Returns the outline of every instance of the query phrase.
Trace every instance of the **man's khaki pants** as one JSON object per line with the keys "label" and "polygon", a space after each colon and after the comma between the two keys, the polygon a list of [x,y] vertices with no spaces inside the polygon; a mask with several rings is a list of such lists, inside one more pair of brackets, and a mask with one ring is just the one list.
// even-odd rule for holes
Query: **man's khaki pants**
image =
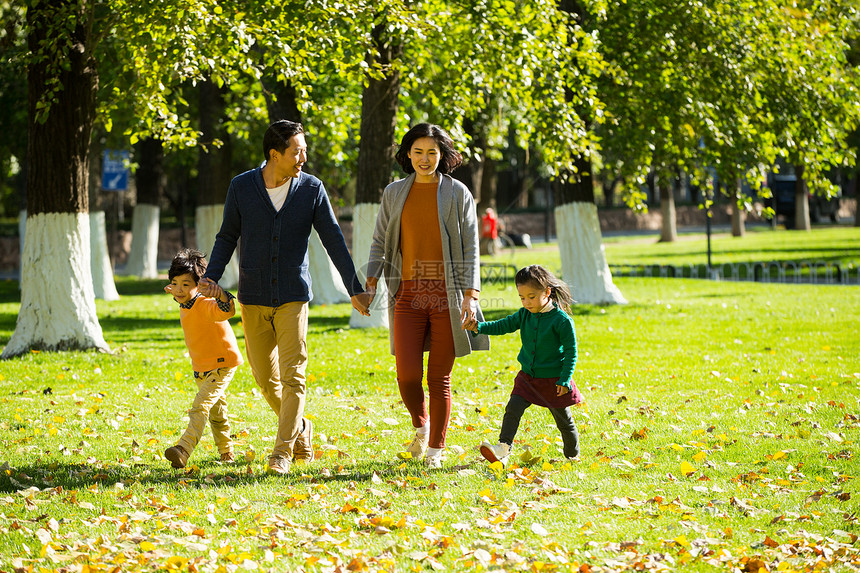
{"label": "man's khaki pants", "polygon": [[237,371],[237,367],[225,368],[195,374],[195,381],[198,387],[198,392],[188,413],[189,419],[188,427],[177,444],[190,454],[198,443],[205,429],[207,419],[211,427],[214,442],[220,454],[232,452],[232,441],[230,435],[231,428],[228,418],[228,411],[225,393],[227,387]]}
{"label": "man's khaki pants", "polygon": [[305,375],[308,357],[306,341],[308,322],[308,302],[291,302],[275,307],[256,305],[242,305],[241,311],[248,361],[255,379],[265,398],[278,417],[278,429],[271,457],[282,456],[292,460],[293,447],[301,429],[305,402]]}

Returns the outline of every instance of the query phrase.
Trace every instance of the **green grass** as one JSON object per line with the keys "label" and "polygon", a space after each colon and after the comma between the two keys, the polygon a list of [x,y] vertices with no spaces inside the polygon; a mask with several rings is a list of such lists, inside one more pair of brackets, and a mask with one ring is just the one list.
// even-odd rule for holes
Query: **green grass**
{"label": "green grass", "polygon": [[[809,232],[790,231],[761,228],[749,233],[743,238],[735,238],[726,233],[712,235],[712,260],[715,265],[726,263],[747,262],[786,261],[860,262],[860,227],[833,226],[817,228]],[[654,238],[635,240],[623,240],[615,236],[606,243],[607,258],[610,264],[657,264],[670,265],[695,264],[707,261],[707,237],[704,233],[682,234],[675,243],[660,243]]]}
{"label": "green grass", "polygon": [[[441,471],[425,472],[419,463],[397,459],[410,425],[398,395],[386,331],[349,329],[347,305],[311,308],[308,413],[316,421],[318,459],[285,477],[266,476],[263,465],[275,431],[275,417],[258,392],[246,365],[241,367],[228,392],[239,463],[220,464],[208,433],[193,454],[189,471],[172,471],[161,453],[180,436],[194,391],[175,304],[160,291],[162,282],[119,280],[120,302],[97,302],[100,322],[114,353],[35,353],[0,364],[0,570],[71,571],[155,570],[226,571],[260,569],[325,571],[456,569],[489,570],[653,570],[668,569],[777,571],[856,570],[858,563],[858,440],[860,436],[860,292],[857,288],[654,279],[616,279],[630,305],[574,308],[580,345],[576,379],[588,402],[574,409],[583,447],[579,461],[566,461],[550,413],[533,407],[524,415],[515,454],[529,453],[504,470],[487,466],[474,449],[482,439],[495,439],[516,368],[517,336],[494,337],[492,350],[457,360],[453,380],[455,394],[447,461]],[[517,309],[516,291],[510,285],[485,288],[482,301],[489,318],[498,318]],[[0,283],[0,347],[10,339],[17,311],[17,283]],[[535,249],[527,261],[552,265],[556,252]]]}
{"label": "green grass", "polygon": [[[860,263],[860,227],[828,226],[816,227],[809,232],[773,230],[768,227],[752,227],[744,238],[733,238],[730,233],[713,233],[711,241],[712,263],[716,266],[726,263],[745,263],[774,261],[791,262],[817,261],[835,263]],[[680,233],[678,241],[670,243],[659,243],[659,235],[619,235],[604,238],[606,257],[609,265],[694,265],[707,263],[707,236],[703,233]],[[531,263],[535,252],[551,267],[558,269],[561,264],[557,249],[552,244],[538,243],[533,251],[521,248],[512,251],[508,250],[494,257],[483,257],[486,262],[511,263],[519,268]]]}

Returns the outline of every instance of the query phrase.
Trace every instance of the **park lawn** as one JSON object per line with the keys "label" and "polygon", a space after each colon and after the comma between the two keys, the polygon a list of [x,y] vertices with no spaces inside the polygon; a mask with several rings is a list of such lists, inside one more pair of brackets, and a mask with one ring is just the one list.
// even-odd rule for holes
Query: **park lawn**
{"label": "park lawn", "polygon": [[[489,467],[475,451],[480,440],[495,440],[516,367],[518,336],[494,337],[492,349],[456,361],[448,458],[441,471],[424,471],[422,464],[396,456],[410,436],[410,424],[398,395],[386,331],[348,329],[348,305],[311,308],[307,414],[315,420],[317,459],[284,477],[267,476],[264,465],[275,432],[275,418],[256,388],[247,365],[241,367],[228,393],[239,462],[221,465],[207,433],[184,471],[172,470],[161,454],[184,430],[183,416],[194,394],[175,303],[160,292],[162,282],[119,280],[120,302],[97,302],[101,324],[114,353],[35,353],[0,364],[0,570],[66,571],[131,570],[229,571],[263,569],[319,571],[406,571],[423,569],[565,571],[667,570],[770,571],[855,570],[860,563],[857,442],[860,438],[860,290],[840,287],[622,278],[615,281],[630,303],[622,306],[576,306],[573,311],[580,345],[575,380],[588,401],[574,409],[583,447],[579,460],[562,459],[559,436],[548,412],[534,407],[526,413],[509,467]],[[516,292],[511,284],[485,287],[481,303],[488,318],[498,318],[518,309]],[[17,284],[0,282],[0,346],[9,341],[17,311]],[[241,326],[233,322],[242,345]]]}
{"label": "park lawn", "polygon": [[[809,232],[789,231],[762,226],[751,226],[745,237],[736,238],[725,232],[714,233],[711,240],[712,264],[716,267],[729,263],[784,262],[797,263],[805,262],[860,265],[860,227],[830,225],[813,227]],[[647,235],[615,235],[603,238],[607,262],[613,266],[640,265],[671,265],[678,266],[707,264],[707,235],[702,232],[681,232],[678,241],[667,243],[659,243],[659,233]],[[493,257],[481,257],[484,262],[511,263],[518,268],[530,264],[535,256],[531,251],[519,247],[513,251],[507,250]],[[557,248],[554,244],[537,243],[535,249],[551,268],[560,271],[561,263]]]}

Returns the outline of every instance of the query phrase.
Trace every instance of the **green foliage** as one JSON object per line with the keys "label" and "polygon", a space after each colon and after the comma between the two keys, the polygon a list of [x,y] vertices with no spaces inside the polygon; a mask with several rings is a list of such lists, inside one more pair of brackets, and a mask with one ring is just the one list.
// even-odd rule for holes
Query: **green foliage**
{"label": "green foliage", "polygon": [[[245,0],[229,7],[220,2],[167,0],[145,3],[118,0],[63,2],[52,26],[68,33],[28,54],[20,42],[26,6],[0,3],[7,30],[18,30],[0,76],[22,75],[27,61],[48,61],[61,70],[70,30],[80,24],[93,30],[92,53],[99,76],[99,119],[107,132],[117,132],[131,144],[140,137],[154,135],[176,150],[196,145],[199,135],[188,87],[205,78],[230,87],[227,127],[233,138],[254,148],[267,120],[262,78],[272,78],[296,86],[298,103],[313,138],[311,166],[337,190],[348,190],[356,165],[361,87],[368,78],[385,72],[369,54],[372,27],[384,23],[386,36],[404,43],[403,57],[392,65],[401,71],[402,83],[398,134],[417,121],[429,120],[446,126],[469,153],[498,158],[511,143],[531,151],[549,175],[575,172],[573,157],[586,154],[605,170],[623,176],[630,206],[641,206],[642,195],[635,190],[652,168],[663,181],[684,170],[703,187],[713,174],[726,183],[746,179],[757,187],[762,169],[780,155],[805,168],[812,188],[827,191],[822,174],[831,166],[853,163],[853,150],[844,139],[857,124],[856,59],[851,57],[860,20],[853,5],[843,1],[787,3],[777,0],[745,0],[738,4],[656,0],[614,0],[577,3],[580,14],[569,14],[554,0],[529,0],[334,2],[323,0],[279,3]],[[55,75],[47,79],[38,110],[43,117],[60,85]]]}
{"label": "green foliage", "polygon": [[602,145],[630,186],[642,184],[648,171],[654,168],[659,179],[670,180],[682,169],[692,175],[695,184],[711,186],[707,180],[712,173],[733,189],[735,182],[745,178],[755,189],[761,184],[763,166],[771,166],[779,155],[789,158],[790,162],[806,166],[814,189],[824,189],[823,176],[830,166],[850,163],[854,159],[843,141],[858,120],[856,71],[845,60],[847,31],[852,22],[840,3],[790,3],[754,0],[738,3],[669,2],[645,0],[609,2],[606,19],[596,24],[609,71],[598,91],[606,106],[606,122],[599,129]]}

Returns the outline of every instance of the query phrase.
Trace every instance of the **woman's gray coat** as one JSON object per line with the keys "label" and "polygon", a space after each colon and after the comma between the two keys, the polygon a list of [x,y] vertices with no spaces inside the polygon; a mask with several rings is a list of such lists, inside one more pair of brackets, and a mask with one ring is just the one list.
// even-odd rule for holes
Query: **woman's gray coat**
{"label": "woman's gray coat", "polygon": [[[441,175],[437,192],[438,214],[443,250],[443,257],[448,303],[456,357],[468,355],[472,350],[489,350],[489,338],[485,335],[474,336],[461,328],[460,311],[466,288],[480,290],[479,245],[478,222],[475,203],[469,191],[464,184],[447,175]],[[383,273],[388,289],[387,307],[390,325],[394,320],[394,298],[400,285],[402,262],[400,250],[400,232],[402,211],[415,177],[414,173],[407,177],[389,184],[384,190],[373,236],[367,268],[367,276],[378,278]],[[389,330],[391,353],[395,353],[393,336]],[[483,322],[483,313],[478,305],[477,320]],[[425,342],[425,352],[429,347],[429,338]]]}

